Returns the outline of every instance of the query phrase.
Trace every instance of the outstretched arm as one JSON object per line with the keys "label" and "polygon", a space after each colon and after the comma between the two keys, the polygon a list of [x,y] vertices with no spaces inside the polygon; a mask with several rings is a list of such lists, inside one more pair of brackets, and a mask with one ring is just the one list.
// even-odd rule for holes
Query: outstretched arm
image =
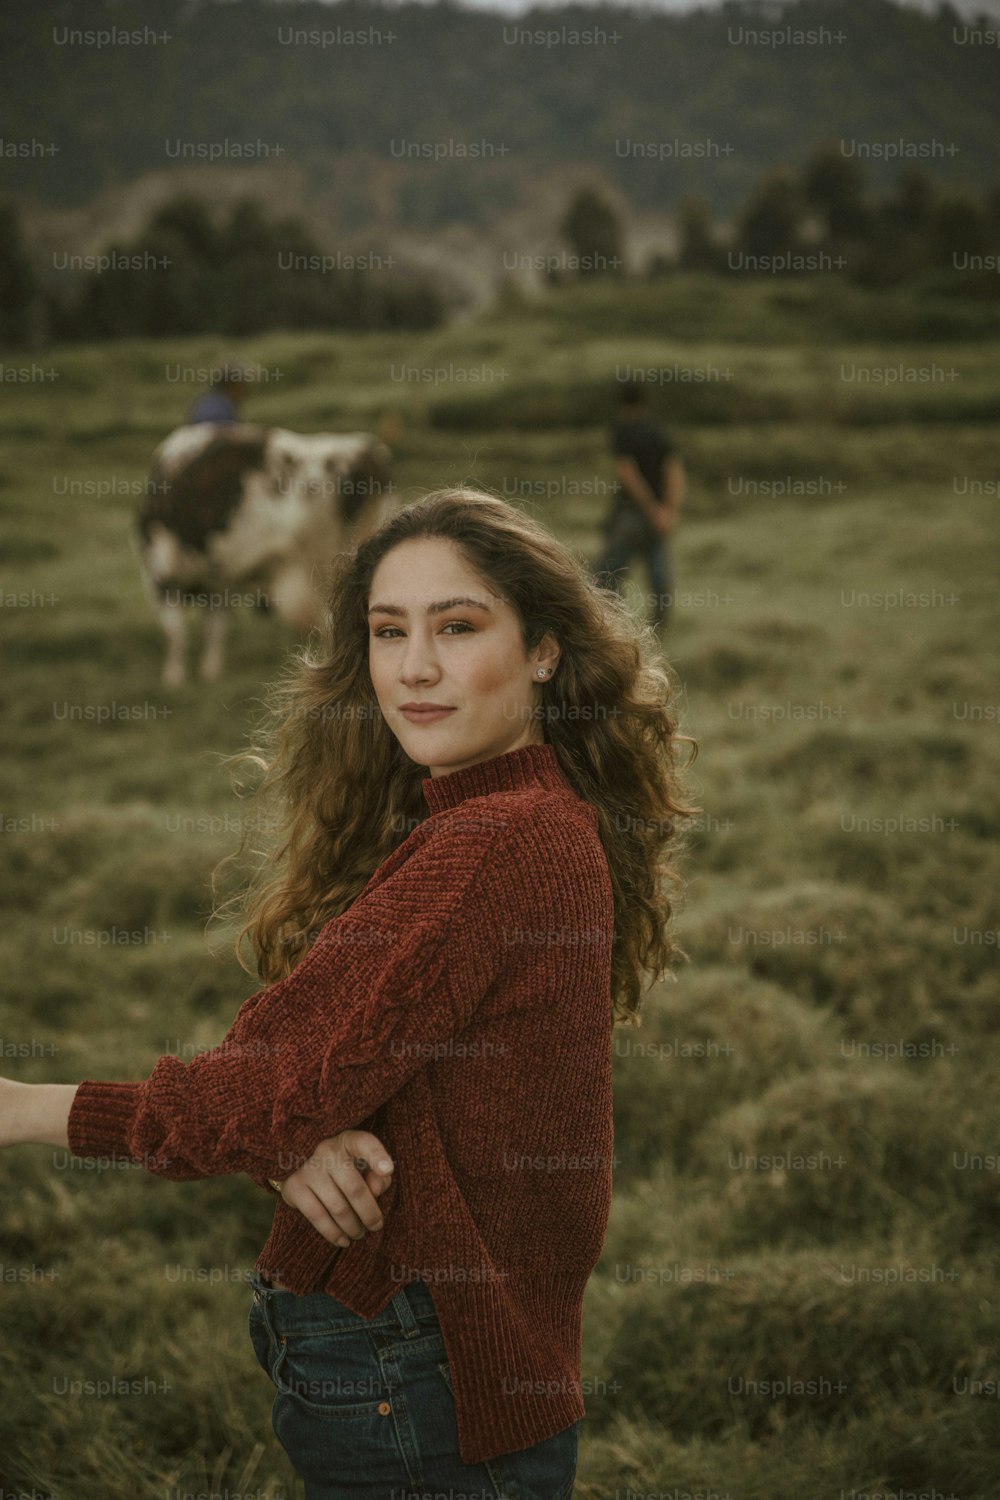
{"label": "outstretched arm", "polygon": [[[309,1161],[274,1188],[286,1204],[298,1210],[326,1240],[346,1248],[352,1240],[362,1238],[367,1230],[382,1229],[384,1219],[376,1201],[392,1183],[393,1164],[381,1141],[370,1132],[351,1128],[319,1143]],[[68,1119],[79,1084],[28,1084],[0,1077],[0,1148],[24,1143],[68,1147]],[[368,1168],[363,1176],[359,1166]]]}
{"label": "outstretched arm", "polygon": [[0,1147],[18,1144],[47,1144],[64,1148],[68,1146],[67,1125],[70,1111],[78,1088],[77,1084],[27,1084],[6,1078],[0,1078]]}
{"label": "outstretched arm", "polygon": [[448,1039],[464,1030],[505,959],[501,942],[478,946],[468,940],[470,931],[491,930],[506,912],[509,925],[524,925],[523,897],[513,873],[521,866],[520,825],[486,811],[476,818],[456,820],[426,841],[405,863],[326,926],[293,973],[245,1001],[222,1044],[186,1063],[172,1055],[162,1056],[144,1082],[85,1081],[78,1085],[17,1085],[10,1081],[1,1109],[11,1140],[65,1143],[76,1156],[121,1159],[177,1181],[236,1173],[285,1180],[312,1157],[320,1143],[369,1120]]}
{"label": "outstretched arm", "polygon": [[[381,1141],[370,1132],[352,1128],[319,1143],[310,1160],[275,1188],[285,1204],[298,1210],[321,1235],[332,1243],[346,1248],[352,1240],[362,1238],[367,1230],[380,1230],[384,1220],[376,1201],[386,1190],[392,1181],[393,1164]],[[68,1118],[79,1084],[28,1084],[0,1077],[0,1148],[23,1143],[68,1147]],[[364,1176],[358,1166],[368,1167]]]}

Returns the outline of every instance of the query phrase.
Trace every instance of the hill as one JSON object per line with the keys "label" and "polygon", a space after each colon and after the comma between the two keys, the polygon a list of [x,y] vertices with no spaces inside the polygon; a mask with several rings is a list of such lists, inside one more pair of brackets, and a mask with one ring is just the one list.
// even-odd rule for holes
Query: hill
{"label": "hill", "polygon": [[66,0],[55,9],[6,0],[0,82],[5,103],[0,191],[48,204],[82,205],[98,193],[153,173],[195,166],[271,166],[303,173],[308,194],[335,230],[432,229],[456,221],[482,229],[531,201],[533,183],[556,170],[586,167],[642,213],[670,212],[685,194],[700,193],[721,213],[730,213],[767,166],[801,160],[804,145],[822,139],[842,141],[845,154],[862,156],[881,185],[908,164],[981,188],[996,181],[996,49],[963,36],[958,14],[945,7],[932,16],[882,0],[796,0],[782,8],[727,4],[678,16],[598,6],[538,10],[515,18],[439,4],[292,1],[134,0],[125,11],[115,0]]}

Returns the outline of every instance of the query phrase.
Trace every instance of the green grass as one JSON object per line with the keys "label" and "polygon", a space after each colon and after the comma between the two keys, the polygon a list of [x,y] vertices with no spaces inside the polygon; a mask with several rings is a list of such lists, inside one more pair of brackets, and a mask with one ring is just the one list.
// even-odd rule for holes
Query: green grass
{"label": "green grass", "polygon": [[[690,961],[647,997],[643,1029],[616,1032],[617,1189],[606,1246],[587,1293],[583,1371],[589,1394],[576,1497],[699,1492],[741,1500],[838,1500],[854,1491],[923,1491],[992,1500],[998,1466],[996,1249],[1000,1202],[996,1173],[967,1163],[998,1154],[997,978],[1000,800],[997,789],[995,358],[955,308],[948,328],[911,301],[754,284],[715,292],[690,277],[622,292],[596,287],[419,339],[267,335],[242,351],[283,376],[251,394],[247,417],[302,429],[367,427],[396,412],[398,479],[405,498],[460,479],[485,484],[541,518],[581,556],[594,559],[608,502],[607,401],[618,365],[733,369],[731,379],[655,389],[689,464],[691,488],[676,546],[680,600],[668,647],[683,684],[682,727],[702,743],[693,790],[705,810],[693,837],[678,931]],[[2,1072],[31,1081],[145,1077],[162,1051],[213,1045],[254,985],[205,927],[209,871],[236,844],[242,812],[219,761],[245,741],[262,692],[292,641],[277,621],[239,613],[223,683],[165,694],[158,684],[162,648],[128,535],[152,445],[180,419],[193,388],[165,380],[166,366],[210,364],[219,340],[57,349],[36,360],[62,378],[5,392],[0,488],[6,670],[1,687],[7,774],[1,841]],[[299,1494],[269,1427],[270,1389],[249,1351],[242,1280],[269,1227],[269,1201],[244,1178],[174,1185],[138,1171],[89,1171],[41,1147],[2,1155],[0,1473],[4,1492],[121,1500],[179,1490]],[[956,368],[955,381],[862,388],[838,379],[842,365]],[[164,1387],[115,1400],[61,1394],[60,1381],[117,1376]],[[60,942],[61,932],[140,931],[144,941],[105,947]],[[453,370],[449,382],[394,379],[401,364]],[[506,373],[475,388],[453,372],[478,365]],[[638,610],[646,581],[628,584]]]}

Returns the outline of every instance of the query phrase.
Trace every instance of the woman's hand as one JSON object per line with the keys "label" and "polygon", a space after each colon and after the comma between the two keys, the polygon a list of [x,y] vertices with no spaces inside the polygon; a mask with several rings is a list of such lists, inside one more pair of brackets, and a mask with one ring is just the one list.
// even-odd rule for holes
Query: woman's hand
{"label": "woman's hand", "polygon": [[8,1078],[0,1078],[0,1147],[34,1143],[68,1147],[67,1124],[70,1110],[78,1085],[25,1084]]}
{"label": "woman's hand", "polygon": [[[393,1167],[389,1154],[375,1135],[365,1130],[349,1129],[319,1143],[309,1161],[281,1183],[280,1194],[283,1201],[303,1214],[318,1232],[332,1243],[342,1246],[364,1237],[367,1230],[380,1230],[384,1225],[376,1200],[391,1184]],[[358,1165],[368,1165],[367,1177],[363,1177]]]}
{"label": "woman's hand", "polygon": [[661,503],[652,517],[653,525],[660,535],[669,535],[674,531],[676,522],[676,515],[673,507]]}

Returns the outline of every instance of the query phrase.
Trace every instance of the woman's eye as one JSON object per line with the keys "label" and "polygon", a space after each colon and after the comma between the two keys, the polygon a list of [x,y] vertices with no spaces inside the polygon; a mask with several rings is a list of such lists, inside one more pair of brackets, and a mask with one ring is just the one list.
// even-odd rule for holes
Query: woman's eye
{"label": "woman's eye", "polygon": [[[453,621],[444,626],[444,630],[449,630],[457,626],[459,633],[471,632],[475,628],[465,622]],[[382,627],[374,632],[375,638],[381,638],[388,639],[392,637],[385,632],[390,632],[394,635],[402,634],[397,627]]]}

